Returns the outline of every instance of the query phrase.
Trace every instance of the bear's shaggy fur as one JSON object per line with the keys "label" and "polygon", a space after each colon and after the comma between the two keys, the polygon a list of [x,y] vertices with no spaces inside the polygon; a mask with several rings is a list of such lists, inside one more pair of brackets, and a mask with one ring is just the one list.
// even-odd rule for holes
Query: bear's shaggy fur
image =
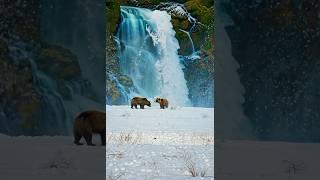
{"label": "bear's shaggy fur", "polygon": [[146,105],[150,107],[151,107],[151,105],[150,100],[149,102],[146,98],[140,97],[134,97],[131,101],[131,108],[133,109],[134,106],[137,110],[137,106],[140,105],[140,109],[144,109],[145,104]]}
{"label": "bear's shaggy fur", "polygon": [[100,135],[101,137],[101,144],[104,145],[106,144],[106,113],[104,112],[89,110],[90,111],[85,111],[78,115],[75,120],[74,125],[73,134],[74,132],[74,143],[78,145],[82,145],[82,143],[80,143],[80,140],[83,136],[85,140],[87,144],[88,145],[92,146],[96,145],[92,143],[92,134],[95,133]]}
{"label": "bear's shaggy fur", "polygon": [[163,109],[168,108],[169,103],[167,99],[161,98],[156,98],[156,102],[160,104],[160,108]]}

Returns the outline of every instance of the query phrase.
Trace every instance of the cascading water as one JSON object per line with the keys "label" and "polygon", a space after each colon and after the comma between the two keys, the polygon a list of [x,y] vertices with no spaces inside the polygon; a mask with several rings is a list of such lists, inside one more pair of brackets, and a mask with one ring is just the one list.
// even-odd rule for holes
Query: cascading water
{"label": "cascading water", "polygon": [[[67,134],[70,128],[71,122],[65,120],[68,118],[65,109],[65,105],[63,99],[56,91],[56,86],[55,81],[48,76],[44,73],[38,70],[37,65],[34,60],[34,54],[28,50],[30,45],[24,42],[18,40],[16,36],[12,35],[9,39],[1,37],[8,45],[9,54],[14,62],[18,64],[26,61],[31,65],[33,80],[35,87],[41,92],[42,96],[41,100],[43,105],[44,105],[41,110],[43,113],[43,119],[47,120],[39,122],[39,126],[42,128],[40,133],[47,134]],[[17,132],[11,132],[9,128],[5,133],[13,134]]]}
{"label": "cascading water", "polygon": [[188,37],[190,41],[192,53],[191,54],[187,56],[181,57],[182,61],[187,60],[193,60],[200,59],[199,52],[200,51],[196,51],[193,40],[192,41],[191,35],[197,25],[204,25],[201,23],[195,18],[190,14],[183,4],[178,3],[174,2],[161,2],[156,8],[167,12],[171,15],[186,17],[192,26],[191,27],[188,31],[181,29],[179,29],[179,31],[184,32]]}
{"label": "cascading water", "polygon": [[121,16],[122,20],[117,34],[119,41],[119,48],[118,50],[120,62],[120,69],[121,73],[127,75],[133,80],[134,86],[131,93],[132,96],[140,95],[150,98],[158,96],[169,98],[172,105],[187,106],[191,105],[188,96],[188,90],[186,81],[184,77],[183,67],[180,63],[179,55],[178,54],[179,44],[175,36],[175,32],[171,23],[171,17],[167,12],[158,10],[152,11],[148,9],[123,6],[121,8]]}
{"label": "cascading water", "polygon": [[194,45],[193,41],[191,37],[190,32],[180,29],[180,31],[181,31],[187,34],[188,37],[190,41],[192,49],[192,53],[191,54],[187,56],[181,57],[182,61],[187,60],[195,60],[200,59],[199,52],[200,51],[196,51]]}
{"label": "cascading water", "polygon": [[[88,109],[105,110],[105,67],[101,65],[105,64],[105,29],[101,28],[105,22],[105,15],[103,1],[96,1],[86,0],[78,1],[76,0],[62,1],[41,0],[41,38],[46,43],[59,46],[69,50],[76,56],[82,74],[69,80],[61,79],[58,80],[50,77],[44,78],[39,82],[39,86],[43,86],[47,89],[49,94],[52,94],[51,98],[61,101],[60,104],[51,104],[60,111],[56,110],[49,114],[52,118],[52,122],[44,124],[50,127],[50,124],[59,123],[54,121],[62,121],[66,123],[62,129],[56,128],[59,133],[65,131],[70,134],[72,131],[71,125],[76,115],[81,112]],[[54,87],[46,86],[48,83],[53,84]],[[64,118],[59,118],[60,114],[64,114]],[[48,99],[48,103],[55,101]],[[63,93],[59,92],[62,88]]]}
{"label": "cascading water", "polygon": [[195,49],[193,41],[190,35],[190,32],[180,29],[179,30],[187,34],[188,37],[190,41],[192,48],[192,53],[195,53]]}

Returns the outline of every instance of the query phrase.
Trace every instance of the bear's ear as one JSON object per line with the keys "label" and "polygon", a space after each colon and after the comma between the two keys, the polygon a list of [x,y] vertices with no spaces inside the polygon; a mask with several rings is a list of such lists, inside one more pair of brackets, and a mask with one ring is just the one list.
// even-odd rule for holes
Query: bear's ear
{"label": "bear's ear", "polygon": [[148,100],[145,98],[143,98],[143,100]]}

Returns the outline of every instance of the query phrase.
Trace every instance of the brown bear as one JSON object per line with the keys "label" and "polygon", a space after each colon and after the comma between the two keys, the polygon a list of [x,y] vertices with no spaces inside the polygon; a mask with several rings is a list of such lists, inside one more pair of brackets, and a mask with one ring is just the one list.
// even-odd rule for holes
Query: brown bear
{"label": "brown bear", "polygon": [[168,100],[163,98],[156,98],[156,102],[160,104],[160,108],[163,109],[168,108],[168,104],[169,104]]}
{"label": "brown bear", "polygon": [[132,110],[134,106],[137,110],[137,106],[140,105],[140,109],[144,109],[145,104],[146,105],[150,107],[151,107],[151,105],[150,100],[149,102],[146,98],[140,97],[134,97],[133,99],[132,97],[131,104],[131,105]]}
{"label": "brown bear", "polygon": [[83,145],[80,141],[80,140],[83,136],[85,140],[87,144],[87,145],[92,146],[96,145],[92,143],[92,134],[95,133],[100,135],[101,137],[101,144],[104,145],[106,144],[106,114],[107,113],[93,110],[88,110],[90,111],[85,111],[78,115],[75,120],[74,125],[73,134],[74,132],[74,143],[77,145]]}

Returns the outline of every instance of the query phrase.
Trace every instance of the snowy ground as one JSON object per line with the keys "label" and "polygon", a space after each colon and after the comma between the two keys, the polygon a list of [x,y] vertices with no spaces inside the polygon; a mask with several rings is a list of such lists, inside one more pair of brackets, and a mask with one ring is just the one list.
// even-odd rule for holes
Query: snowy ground
{"label": "snowy ground", "polygon": [[[105,172],[107,172],[107,179],[145,179],[149,180],[154,179],[201,179],[201,177],[192,178],[186,170],[188,165],[190,167],[193,165],[200,174],[206,172],[206,176],[211,176],[213,169],[207,167],[212,167],[212,161],[213,157],[211,140],[196,141],[201,145],[190,145],[194,140],[187,141],[186,145],[179,141],[172,141],[165,143],[165,139],[158,143],[150,143],[142,144],[142,139],[139,133],[129,135],[125,133],[119,133],[118,143],[110,143],[107,147],[107,161],[105,161],[105,148],[101,146],[92,147],[86,146],[75,146],[72,142],[72,137],[23,137],[25,136],[13,137],[0,135],[0,179],[7,180],[68,180],[72,179],[83,180],[98,180],[105,179]],[[216,179],[221,180],[298,180],[302,179],[315,180],[319,180],[320,175],[319,166],[320,159],[318,155],[320,151],[320,143],[296,143],[274,142],[240,141],[215,140],[215,149],[219,150],[219,157],[224,157],[223,161],[216,159],[216,161],[220,162],[217,170],[218,174],[215,174]],[[155,140],[152,138],[146,138],[143,143]],[[94,137],[94,142],[99,144],[99,137]],[[206,177],[205,179],[212,179],[212,177]],[[116,138],[115,135],[110,138]],[[295,167],[296,171],[292,171]]]}
{"label": "snowy ground", "polygon": [[149,132],[158,132],[191,133],[200,133],[213,134],[213,130],[214,126],[213,118],[214,108],[204,108],[182,107],[170,107],[167,109],[160,109],[159,105],[155,104],[152,104],[152,107],[145,107],[145,109],[132,109],[128,106],[107,106],[107,130],[114,132],[130,131]]}
{"label": "snowy ground", "polygon": [[[56,180],[68,180],[73,179],[82,180],[86,180],[90,179],[95,180],[105,179],[105,147],[101,146],[97,146],[93,147],[89,146],[77,146],[73,144],[73,137],[65,136],[61,136],[49,137],[45,136],[37,137],[26,137],[22,136],[14,137],[0,135],[0,141],[1,145],[0,150],[0,179],[3,180]],[[98,144],[99,138],[94,136],[94,142]]]}
{"label": "snowy ground", "polygon": [[207,108],[173,107],[163,110],[156,106],[144,109],[132,109],[128,106],[107,106],[107,168],[107,179],[187,179],[192,178],[192,172],[197,178],[206,179],[213,179],[213,158],[214,154],[213,139],[213,109]]}
{"label": "snowy ground", "polygon": [[[0,135],[0,179],[11,180],[35,180],[39,179],[54,180],[67,180],[72,179],[85,180],[89,179],[96,180],[105,179],[105,174],[109,180],[136,179],[167,179],[213,179],[213,162],[214,156],[213,151],[214,147],[222,155],[217,157],[216,161],[220,162],[215,177],[220,180],[298,180],[302,179],[319,180],[320,175],[319,166],[320,159],[318,155],[320,148],[320,143],[296,143],[274,142],[238,141],[216,140],[213,146],[213,135],[210,130],[213,126],[213,109],[193,108],[177,108],[162,110],[155,108],[149,108],[144,110],[136,109],[132,110],[125,106],[107,107],[108,132],[107,137],[108,143],[106,147],[98,146],[94,147],[86,146],[77,146],[72,143],[73,138],[69,136],[41,137],[26,137],[22,136],[14,137]],[[94,137],[94,143],[99,144],[99,137]],[[199,174],[195,178],[191,176],[191,171]],[[189,118],[187,123],[183,118]],[[218,157],[224,157],[222,162]],[[209,126],[203,126],[204,122]]]}
{"label": "snowy ground", "polygon": [[[217,141],[216,139],[215,146],[216,151],[219,151],[218,155],[215,160],[215,161],[220,163],[216,168],[215,178],[219,180],[303,180],[319,180],[320,178],[319,164],[320,160],[319,154],[320,150],[320,143],[299,143],[277,142],[241,141]],[[223,159],[218,159],[223,156]]]}

